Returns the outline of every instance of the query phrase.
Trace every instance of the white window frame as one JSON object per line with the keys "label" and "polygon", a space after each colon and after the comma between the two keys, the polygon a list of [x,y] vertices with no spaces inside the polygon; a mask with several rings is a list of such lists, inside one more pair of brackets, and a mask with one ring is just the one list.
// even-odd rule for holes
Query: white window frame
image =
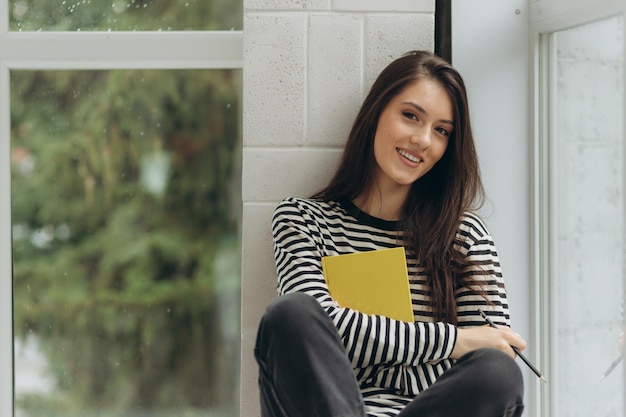
{"label": "white window frame", "polygon": [[[556,217],[556,203],[554,193],[549,192],[557,187],[550,169],[555,165],[553,144],[548,139],[554,135],[549,116],[554,113],[555,69],[548,64],[555,61],[550,55],[556,53],[550,34],[586,23],[621,15],[626,19],[626,3],[622,0],[530,0],[531,85],[532,89],[530,120],[533,147],[531,172],[533,189],[531,205],[533,276],[531,283],[531,312],[532,342],[529,348],[538,353],[536,359],[538,364],[546,373],[552,384],[558,384],[556,362],[550,359],[558,356],[556,320],[558,301],[556,289],[556,244],[550,240],[550,236],[555,236],[554,223],[550,221]],[[550,386],[541,386],[538,382],[530,385],[531,405],[527,410],[528,415],[539,417],[558,416],[558,404]],[[626,72],[624,78],[624,97],[626,97]],[[626,58],[626,41],[623,54]],[[626,119],[623,127],[626,133]]]}
{"label": "white window frame", "polygon": [[39,70],[140,69],[243,69],[243,31],[184,31],[162,32],[9,32],[9,0],[0,0],[0,416],[14,416],[13,339],[11,208],[10,137],[10,115],[9,72],[13,70]]}

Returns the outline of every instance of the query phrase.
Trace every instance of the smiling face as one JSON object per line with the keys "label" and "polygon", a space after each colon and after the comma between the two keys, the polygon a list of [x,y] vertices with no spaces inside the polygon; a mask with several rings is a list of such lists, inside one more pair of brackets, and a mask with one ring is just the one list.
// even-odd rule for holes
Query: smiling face
{"label": "smiling face", "polygon": [[444,156],[453,127],[453,104],[446,90],[435,80],[423,77],[409,84],[387,104],[380,115],[374,139],[374,156],[377,165],[376,186],[382,193],[402,191],[408,194],[411,184],[428,172]]}

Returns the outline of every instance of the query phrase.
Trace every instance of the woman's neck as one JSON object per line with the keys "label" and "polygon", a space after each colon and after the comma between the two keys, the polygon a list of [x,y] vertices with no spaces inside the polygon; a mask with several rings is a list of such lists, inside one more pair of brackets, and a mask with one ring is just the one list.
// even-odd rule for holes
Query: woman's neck
{"label": "woman's neck", "polygon": [[385,220],[394,221],[398,220],[402,217],[403,209],[408,193],[408,188],[404,187],[395,187],[392,189],[384,191],[375,185],[368,190],[360,194],[353,202],[359,209],[372,216]]}

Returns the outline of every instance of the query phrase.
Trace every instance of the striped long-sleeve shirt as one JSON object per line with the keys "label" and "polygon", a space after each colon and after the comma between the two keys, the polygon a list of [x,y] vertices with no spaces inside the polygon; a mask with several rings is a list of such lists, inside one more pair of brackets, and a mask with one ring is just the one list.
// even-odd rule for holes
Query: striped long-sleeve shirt
{"label": "striped long-sleeve shirt", "polygon": [[508,305],[499,261],[494,243],[483,222],[476,216],[468,213],[463,216],[457,236],[460,243],[455,247],[473,266],[463,271],[482,283],[482,289],[491,303],[467,288],[458,288],[455,293],[458,312],[458,325],[434,321],[430,304],[430,291],[424,271],[411,252],[407,250],[407,263],[415,322],[409,323],[380,316],[370,315],[339,306],[330,295],[322,272],[321,257],[402,246],[402,233],[397,230],[397,222],[382,220],[359,210],[350,201],[331,202],[289,198],[281,202],[275,211],[272,223],[275,257],[278,275],[278,295],[299,291],[314,296],[332,319],[344,344],[363,394],[368,415],[395,415],[413,398],[430,385],[455,362],[450,357],[456,341],[458,327],[485,324],[476,309],[480,308],[487,312],[496,324],[509,325]]}

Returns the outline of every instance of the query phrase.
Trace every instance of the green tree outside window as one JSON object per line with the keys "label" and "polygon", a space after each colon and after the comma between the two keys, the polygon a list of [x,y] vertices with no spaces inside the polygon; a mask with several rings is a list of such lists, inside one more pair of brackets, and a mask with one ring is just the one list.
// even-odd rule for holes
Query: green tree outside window
{"label": "green tree outside window", "polygon": [[[11,72],[11,148],[14,309],[15,338],[24,342],[35,337],[47,362],[54,391],[48,394],[16,393],[17,407],[24,416],[238,416],[240,251],[241,70],[167,70],[43,71],[15,70]],[[57,10],[58,2],[12,1],[11,30],[35,30],[40,27],[62,30],[108,30],[112,13],[86,12],[87,7],[112,7],[119,2],[80,1],[71,9]],[[112,30],[158,30],[166,21],[183,21],[179,2],[146,0],[115,14],[120,24]],[[186,27],[193,29],[218,28],[224,21],[217,12],[219,4],[189,0],[189,7],[197,7]],[[237,5],[238,15],[226,25],[234,28],[241,19],[241,5]],[[52,9],[34,15],[32,7]],[[221,4],[232,11],[232,1]]]}

